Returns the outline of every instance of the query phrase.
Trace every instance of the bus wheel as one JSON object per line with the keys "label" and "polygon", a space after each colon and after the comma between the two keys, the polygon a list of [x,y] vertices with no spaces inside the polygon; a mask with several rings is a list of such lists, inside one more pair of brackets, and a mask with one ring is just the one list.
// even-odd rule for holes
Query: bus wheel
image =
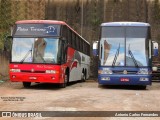
{"label": "bus wheel", "polygon": [[85,82],[85,77],[86,79],[85,75],[84,71],[83,73],[82,71],[81,77],[81,81],[84,82]]}
{"label": "bus wheel", "polygon": [[141,90],[146,90],[146,87],[148,86],[139,86]]}
{"label": "bus wheel", "polygon": [[31,84],[31,82],[23,82],[23,86],[26,88],[29,88]]}
{"label": "bus wheel", "polygon": [[65,76],[64,83],[61,83],[60,86],[61,88],[65,88],[67,85],[69,81],[69,77],[67,73],[65,73]]}

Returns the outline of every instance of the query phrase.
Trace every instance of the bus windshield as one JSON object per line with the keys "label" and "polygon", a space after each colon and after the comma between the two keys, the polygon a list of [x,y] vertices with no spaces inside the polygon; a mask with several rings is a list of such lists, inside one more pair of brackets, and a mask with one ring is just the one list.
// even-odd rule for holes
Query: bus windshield
{"label": "bus windshield", "polygon": [[144,66],[148,66],[149,63],[148,56],[147,44],[146,44],[148,37],[147,32],[148,34],[148,27],[135,27],[131,26],[133,27],[102,27],[102,31],[100,43],[101,61],[101,65],[106,66],[131,66],[135,67]]}
{"label": "bus windshield", "polygon": [[49,63],[56,64],[60,63],[60,50],[59,39],[55,38],[13,38],[12,53],[12,55],[11,62],[26,63]]}

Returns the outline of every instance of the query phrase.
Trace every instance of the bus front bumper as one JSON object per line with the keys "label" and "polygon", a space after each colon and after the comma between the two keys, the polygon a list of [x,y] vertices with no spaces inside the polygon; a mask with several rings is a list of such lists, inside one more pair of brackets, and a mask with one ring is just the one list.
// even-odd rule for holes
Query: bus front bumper
{"label": "bus front bumper", "polygon": [[98,83],[104,85],[145,85],[143,86],[147,85],[151,85],[151,75],[98,75]]}
{"label": "bus front bumper", "polygon": [[22,75],[22,73],[20,74],[16,73],[18,74],[10,74],[10,81],[13,82],[36,82],[51,83],[62,83],[63,81],[60,76],[59,74],[27,74],[23,73]]}

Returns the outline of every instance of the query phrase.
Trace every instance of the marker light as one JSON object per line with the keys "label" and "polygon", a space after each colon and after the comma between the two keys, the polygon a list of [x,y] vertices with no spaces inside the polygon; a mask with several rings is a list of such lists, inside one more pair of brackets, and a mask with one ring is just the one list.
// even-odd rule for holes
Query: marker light
{"label": "marker light", "polygon": [[19,69],[10,69],[10,72],[21,72],[21,70]]}
{"label": "marker light", "polygon": [[59,73],[59,71],[53,70],[46,70],[46,73],[53,74]]}

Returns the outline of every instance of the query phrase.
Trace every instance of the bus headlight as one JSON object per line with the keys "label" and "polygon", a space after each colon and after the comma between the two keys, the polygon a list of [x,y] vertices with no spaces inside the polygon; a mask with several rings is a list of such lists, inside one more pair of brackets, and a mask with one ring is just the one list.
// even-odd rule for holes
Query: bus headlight
{"label": "bus headlight", "polygon": [[110,77],[102,77],[101,80],[106,81],[110,81]]}
{"label": "bus headlight", "polygon": [[10,69],[10,72],[21,72],[21,70],[19,69]]}
{"label": "bus headlight", "polygon": [[46,70],[46,73],[53,74],[60,73],[58,71],[54,70]]}
{"label": "bus headlight", "polygon": [[113,72],[109,69],[104,69],[102,70],[98,70],[98,73],[101,74],[113,74]]}
{"label": "bus headlight", "polygon": [[148,69],[140,69],[138,72],[138,74],[149,74],[149,73]]}

